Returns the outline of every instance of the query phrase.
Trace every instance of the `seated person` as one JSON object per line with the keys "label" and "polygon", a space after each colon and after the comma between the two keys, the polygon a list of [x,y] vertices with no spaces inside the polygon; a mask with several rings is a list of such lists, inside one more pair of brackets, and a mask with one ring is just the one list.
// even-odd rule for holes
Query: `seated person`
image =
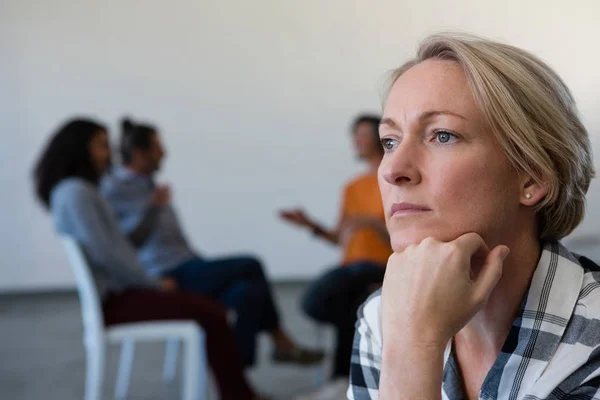
{"label": "seated person", "polygon": [[227,310],[212,300],[197,294],[179,291],[171,278],[149,278],[137,260],[135,251],[119,230],[110,207],[100,195],[97,188],[98,180],[110,164],[110,149],[107,131],[105,127],[92,120],[75,119],[65,124],[50,140],[37,163],[35,170],[35,183],[37,195],[43,204],[51,211],[57,231],[70,236],[79,242],[89,259],[91,267],[91,272],[101,298],[104,317],[106,325],[143,321],[192,319],[196,321],[206,332],[206,348],[208,361],[215,375],[221,398],[230,400],[249,399],[260,399],[250,387],[244,376],[242,358],[227,319]]}
{"label": "seated person", "polygon": [[343,258],[340,264],[327,272],[311,284],[303,297],[302,307],[309,316],[318,321],[333,324],[336,328],[337,341],[332,379],[347,378],[349,374],[354,325],[358,308],[375,286],[380,285],[383,280],[387,261],[392,252],[389,242],[377,179],[377,171],[383,152],[378,133],[379,117],[364,115],[357,118],[354,122],[352,132],[354,145],[360,159],[368,165],[365,172],[352,180],[346,185],[343,192],[342,207],[338,224],[334,229],[328,229],[306,216],[302,210],[287,210],[281,212],[282,218],[301,227],[306,228],[318,237],[341,247],[343,252]]}
{"label": "seated person", "polygon": [[382,290],[371,297],[360,310],[352,361],[349,399],[600,399],[600,338],[598,331],[600,316],[600,269],[593,262],[571,253],[557,241],[569,234],[584,218],[585,196],[594,173],[589,136],[579,116],[571,92],[555,72],[542,61],[522,49],[471,36],[435,35],[422,42],[416,58],[394,72],[379,133],[385,150],[378,176],[394,254],[390,257]]}
{"label": "seated person", "polygon": [[164,154],[158,131],[154,127],[135,124],[128,120],[124,120],[121,142],[121,152],[123,165],[116,168],[103,179],[101,187],[102,193],[114,210],[122,230],[125,234],[134,236],[139,247],[138,258],[150,276],[172,279],[179,288],[198,293],[220,302],[236,312],[235,335],[241,349],[245,366],[251,366],[255,363],[256,339],[259,332],[264,331],[269,333],[275,345],[274,357],[275,361],[305,364],[315,364],[323,358],[323,353],[304,349],[297,346],[282,328],[270,286],[261,264],[256,258],[247,256],[218,259],[207,259],[197,254],[188,243],[171,202],[168,188],[155,185],[154,174],[159,170]]}

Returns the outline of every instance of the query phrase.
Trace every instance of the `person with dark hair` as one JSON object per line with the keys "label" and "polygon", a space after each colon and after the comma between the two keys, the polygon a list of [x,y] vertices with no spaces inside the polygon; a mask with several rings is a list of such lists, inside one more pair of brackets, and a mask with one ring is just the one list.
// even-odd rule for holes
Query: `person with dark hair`
{"label": "person with dark hair", "polygon": [[97,186],[100,178],[110,165],[111,154],[107,130],[103,125],[91,120],[74,119],[62,126],[52,137],[35,165],[34,178],[37,196],[52,215],[58,232],[71,236],[81,245],[90,262],[92,275],[101,298],[105,324],[109,325],[139,321],[192,319],[205,330],[208,361],[215,375],[222,399],[235,400],[243,399],[254,400],[260,399],[250,387],[244,376],[242,358],[227,320],[227,310],[214,301],[196,294],[176,290],[176,286],[172,280],[148,277],[137,259],[135,250],[120,231],[109,206],[100,195]]}
{"label": "person with dark hair", "polygon": [[[333,324],[336,328],[337,344],[331,385],[324,388],[323,392],[339,392],[338,397],[344,394],[348,383],[354,326],[358,307],[383,280],[387,261],[392,252],[386,227],[383,207],[377,180],[377,170],[383,155],[383,149],[378,136],[379,117],[372,115],[359,115],[352,124],[352,134],[354,145],[359,158],[367,164],[366,172],[348,182],[343,191],[342,207],[337,226],[333,228],[327,228],[307,216],[302,209],[283,210],[280,214],[283,219],[308,230],[317,237],[342,248],[343,258],[340,265],[330,270],[311,284],[303,297],[302,307],[307,315],[319,322]],[[317,398],[328,396],[321,395]]]}
{"label": "person with dark hair", "polygon": [[245,365],[250,366],[255,363],[256,339],[259,332],[269,332],[275,346],[273,357],[276,361],[307,365],[319,362],[323,357],[323,352],[304,349],[295,344],[282,328],[270,285],[259,260],[251,256],[210,259],[202,257],[189,245],[171,202],[169,187],[155,185],[154,174],[159,170],[164,154],[158,131],[155,127],[134,123],[127,119],[122,122],[121,153],[124,163],[106,176],[101,185],[103,194],[115,211],[122,231],[129,236],[135,236],[139,260],[150,276],[168,279],[178,288],[202,294],[220,302],[237,313],[234,332],[241,349]]}

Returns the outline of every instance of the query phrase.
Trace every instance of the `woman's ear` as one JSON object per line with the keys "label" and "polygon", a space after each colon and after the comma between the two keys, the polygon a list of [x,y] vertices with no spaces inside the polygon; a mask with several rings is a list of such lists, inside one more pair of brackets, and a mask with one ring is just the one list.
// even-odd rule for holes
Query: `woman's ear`
{"label": "woman's ear", "polygon": [[547,181],[543,180],[537,181],[530,177],[525,177],[522,181],[520,201],[523,205],[532,207],[536,205],[548,194],[549,190],[549,185]]}

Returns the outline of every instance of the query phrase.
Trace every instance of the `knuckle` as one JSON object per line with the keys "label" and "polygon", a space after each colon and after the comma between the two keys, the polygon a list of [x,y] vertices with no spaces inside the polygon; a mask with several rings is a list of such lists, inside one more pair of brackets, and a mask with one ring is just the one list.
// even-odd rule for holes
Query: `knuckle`
{"label": "knuckle", "polygon": [[400,254],[397,253],[393,253],[389,256],[388,261],[388,265],[390,264],[394,264],[396,262],[400,259]]}
{"label": "knuckle", "polygon": [[449,254],[457,254],[461,252],[461,249],[459,245],[455,242],[452,242],[447,244],[446,248]]}
{"label": "knuckle", "polygon": [[431,246],[435,244],[436,244],[436,240],[432,237],[428,237],[424,239],[423,239],[420,244],[424,246]]}

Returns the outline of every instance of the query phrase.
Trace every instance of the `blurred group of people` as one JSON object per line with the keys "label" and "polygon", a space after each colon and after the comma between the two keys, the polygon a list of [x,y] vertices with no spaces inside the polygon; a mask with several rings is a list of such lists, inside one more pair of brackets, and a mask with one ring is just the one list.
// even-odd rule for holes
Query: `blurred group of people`
{"label": "blurred group of people", "polygon": [[[269,280],[259,259],[251,255],[210,258],[204,256],[190,245],[174,207],[170,187],[156,182],[156,177],[166,154],[157,127],[127,119],[122,121],[119,143],[120,165],[113,165],[109,133],[105,125],[91,119],[72,119],[61,126],[51,137],[35,166],[34,177],[37,196],[52,215],[56,230],[75,239],[86,253],[100,297],[106,325],[140,321],[194,319],[206,332],[208,361],[214,373],[222,400],[262,399],[245,378],[244,369],[255,364],[257,334],[267,332],[274,344],[273,361],[311,366],[323,361],[323,351],[301,347],[283,327]],[[377,179],[377,169],[384,153],[378,136],[379,116],[361,115],[352,124],[352,137],[358,155],[366,164],[366,171],[345,185],[338,222],[334,228],[328,228],[313,220],[301,209],[281,210],[280,215],[283,220],[307,229],[317,237],[341,248],[342,256],[340,264],[312,282],[302,299],[302,310],[318,323],[332,324],[336,330],[336,346],[331,386],[347,387],[357,310],[362,302],[382,284],[387,259],[392,254]],[[231,311],[235,316],[232,327],[227,320]]]}

